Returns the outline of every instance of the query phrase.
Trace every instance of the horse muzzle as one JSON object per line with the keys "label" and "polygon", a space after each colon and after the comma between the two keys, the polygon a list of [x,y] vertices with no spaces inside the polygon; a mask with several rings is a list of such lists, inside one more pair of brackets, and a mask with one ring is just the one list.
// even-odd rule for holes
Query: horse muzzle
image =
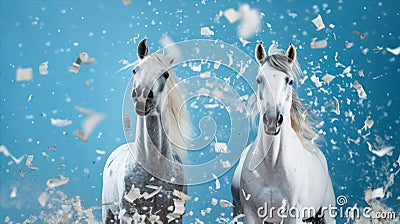
{"label": "horse muzzle", "polygon": [[281,128],[283,121],[283,115],[280,113],[279,112],[277,116],[270,116],[266,113],[264,113],[263,118],[264,130],[267,135],[278,135],[281,129]]}
{"label": "horse muzzle", "polygon": [[135,102],[135,109],[136,113],[140,116],[145,116],[149,114],[154,108],[154,107],[153,103],[147,100],[145,103],[141,102]]}

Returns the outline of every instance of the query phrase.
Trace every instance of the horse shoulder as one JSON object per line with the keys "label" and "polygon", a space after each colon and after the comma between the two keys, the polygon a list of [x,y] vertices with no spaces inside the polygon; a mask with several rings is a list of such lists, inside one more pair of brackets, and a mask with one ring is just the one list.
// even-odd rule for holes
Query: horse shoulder
{"label": "horse shoulder", "polygon": [[241,198],[240,197],[240,191],[241,191],[240,187],[241,175],[244,163],[247,157],[247,155],[252,145],[252,143],[245,148],[241,154],[238,165],[234,173],[234,175],[232,181],[231,189],[233,197],[238,197],[237,199]]}

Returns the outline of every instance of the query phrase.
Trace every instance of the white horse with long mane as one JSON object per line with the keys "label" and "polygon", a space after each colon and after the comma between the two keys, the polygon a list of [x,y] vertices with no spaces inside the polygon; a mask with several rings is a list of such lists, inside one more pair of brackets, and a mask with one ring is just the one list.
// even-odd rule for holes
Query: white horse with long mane
{"label": "white horse with long mane", "polygon": [[181,93],[175,87],[178,80],[171,67],[174,58],[157,54],[148,55],[148,48],[145,39],[139,43],[138,50],[139,64],[134,70],[132,97],[137,117],[135,142],[124,144],[113,151],[107,160],[103,172],[102,208],[103,222],[108,223],[154,223],[158,220],[165,224],[174,219],[173,223],[182,223],[182,219],[175,214],[170,215],[175,208],[175,202],[180,199],[173,196],[174,190],[186,193],[186,189],[182,164],[183,150],[179,150],[186,145],[185,139],[191,132],[188,110],[184,107],[184,99]]}
{"label": "white horse with long mane", "polygon": [[249,145],[243,152],[232,182],[232,191],[234,206],[234,216],[243,217],[243,221],[250,224],[261,223],[336,223],[335,219],[329,211],[334,208],[336,202],[333,188],[329,173],[326,159],[320,150],[311,141],[315,134],[307,117],[307,112],[292,86],[297,77],[301,72],[296,57],[296,49],[291,43],[287,51],[277,49],[274,44],[270,47],[267,55],[261,43],[256,46],[255,55],[260,67],[257,77],[258,89],[255,96],[252,109],[254,118],[259,113],[258,134],[253,144]]}

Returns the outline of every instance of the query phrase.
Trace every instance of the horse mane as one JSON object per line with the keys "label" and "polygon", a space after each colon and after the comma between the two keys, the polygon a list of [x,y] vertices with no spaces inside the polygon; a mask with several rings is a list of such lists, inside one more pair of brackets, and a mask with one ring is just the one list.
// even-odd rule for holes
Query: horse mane
{"label": "horse mane", "polygon": [[[306,107],[298,96],[296,91],[292,88],[292,101],[290,113],[291,113],[291,127],[292,127],[302,143],[304,148],[312,152],[317,146],[313,143],[314,139],[317,135],[316,131],[313,129],[312,122]],[[300,66],[297,60],[293,61],[291,64],[286,55],[286,51],[283,50],[276,47],[274,42],[269,48],[268,52],[268,56],[262,61],[262,65],[267,63],[273,68],[277,70],[281,71],[285,73],[292,78],[297,82],[302,73]],[[255,125],[256,117],[259,112],[257,105],[257,100],[254,94],[249,98],[248,105],[252,118],[253,125]]]}
{"label": "horse mane", "polygon": [[176,151],[183,160],[186,156],[186,147],[188,147],[188,143],[186,139],[190,137],[193,133],[192,128],[190,121],[190,117],[188,109],[185,105],[185,100],[182,91],[182,87],[176,88],[174,87],[178,84],[179,80],[175,73],[171,68],[171,63],[169,59],[165,56],[158,54],[153,54],[149,56],[156,57],[160,63],[163,68],[167,70],[169,74],[169,78],[167,80],[168,107],[169,119],[170,119],[169,134],[170,142],[174,147]]}

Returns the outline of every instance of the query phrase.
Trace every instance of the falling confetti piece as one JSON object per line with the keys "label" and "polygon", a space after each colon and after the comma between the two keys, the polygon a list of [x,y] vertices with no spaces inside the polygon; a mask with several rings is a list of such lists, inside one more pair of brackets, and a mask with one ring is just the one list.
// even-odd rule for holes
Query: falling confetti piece
{"label": "falling confetti piece", "polygon": [[80,69],[80,65],[76,63],[72,63],[72,64],[69,70],[71,73],[77,74]]}
{"label": "falling confetti piece", "polygon": [[214,31],[213,31],[208,27],[202,27],[201,30],[201,35],[204,36],[212,36],[214,35]]}
{"label": "falling confetti piece", "polygon": [[226,160],[227,161],[220,160],[220,164],[222,168],[227,168],[231,167],[231,165],[230,161]]}
{"label": "falling confetti piece", "polygon": [[214,69],[218,69],[220,67],[222,60],[218,60],[214,61]]}
{"label": "falling confetti piece", "polygon": [[209,71],[202,73],[198,76],[201,78],[209,78],[211,74],[211,72]]}
{"label": "falling confetti piece", "polygon": [[346,41],[345,42],[345,47],[348,49],[354,46],[354,44],[350,42]]}
{"label": "falling confetti piece", "polygon": [[225,18],[231,23],[233,23],[240,19],[241,18],[241,14],[233,9],[232,8],[228,8],[230,9],[225,10],[224,13]]}
{"label": "falling confetti piece", "polygon": [[356,30],[352,30],[354,31],[352,33],[358,36],[363,40],[366,40],[367,38],[367,36],[363,33],[360,32]]}
{"label": "falling confetti piece", "polygon": [[173,194],[175,196],[180,198],[180,199],[185,201],[190,200],[190,197],[184,193],[180,191],[174,189]]}
{"label": "falling confetti piece", "polygon": [[90,58],[88,54],[85,52],[83,52],[79,54],[79,59],[86,64],[91,64],[95,62],[95,59],[94,58]]}
{"label": "falling confetti piece", "polygon": [[226,143],[220,142],[216,142],[214,146],[215,150],[215,152],[220,153],[228,153],[228,148]]}
{"label": "falling confetti piece", "polygon": [[18,68],[16,72],[16,81],[27,81],[33,79],[33,72],[32,68]]}
{"label": "falling confetti piece", "polygon": [[47,187],[51,188],[55,188],[66,184],[67,182],[68,184],[69,178],[67,178],[61,174],[59,174],[60,178],[61,179],[48,179],[46,183]]}
{"label": "falling confetti piece", "polygon": [[22,157],[17,158],[9,152],[9,151],[4,145],[0,145],[0,152],[4,154],[7,157],[11,157],[11,158],[16,164],[20,164],[25,157],[25,155],[20,156]]}
{"label": "falling confetti piece", "polygon": [[42,75],[47,75],[48,73],[48,63],[47,61],[42,63],[39,65],[39,73]]}
{"label": "falling confetti piece", "polygon": [[12,189],[10,196],[10,198],[16,198],[17,196],[17,188],[15,185]]}
{"label": "falling confetti piece", "polygon": [[46,192],[42,192],[38,198],[38,201],[42,207],[46,206],[46,204],[49,199],[49,197],[47,193]]}
{"label": "falling confetti piece", "polygon": [[317,87],[321,87],[322,85],[322,83],[316,75],[315,74],[311,76],[310,79],[315,85]]}
{"label": "falling confetti piece", "polygon": [[240,37],[239,39],[242,44],[243,47],[250,43],[251,43],[251,42],[244,39],[245,38]]}
{"label": "falling confetti piece", "polygon": [[51,122],[52,125],[58,127],[66,126],[72,124],[72,121],[67,119],[60,119],[50,118]]}
{"label": "falling confetti piece", "polygon": [[327,74],[323,76],[322,80],[329,85],[331,81],[335,78],[335,76],[328,74]]}
{"label": "falling confetti piece", "polygon": [[363,100],[361,99],[366,99],[367,97],[367,95],[362,86],[356,79],[353,84],[353,86],[356,90],[360,99]]}
{"label": "falling confetti piece", "polygon": [[142,196],[140,193],[140,189],[139,188],[135,188],[133,184],[129,192],[124,197],[124,199],[130,203],[133,203],[134,201]]}
{"label": "falling confetti piece", "polygon": [[106,153],[106,151],[104,150],[96,149],[96,153],[100,155],[105,155]]}
{"label": "falling confetti piece", "polygon": [[28,167],[32,166],[32,162],[34,157],[33,155],[28,155],[26,160],[25,165]]}
{"label": "falling confetti piece", "polygon": [[310,47],[313,49],[317,49],[326,48],[327,46],[327,40],[325,39],[318,41],[317,42],[317,38],[313,38],[312,42],[310,43]]}
{"label": "falling confetti piece", "polygon": [[159,186],[147,185],[146,187],[151,189],[155,189],[154,190],[153,192],[149,194],[148,192],[144,192],[142,195],[145,200],[146,200],[153,197],[159,193],[161,191],[162,187],[163,186]]}
{"label": "falling confetti piece", "polygon": [[374,124],[374,121],[373,120],[369,115],[364,122],[364,127],[362,129],[366,130],[367,128],[370,129],[371,129]]}
{"label": "falling confetti piece", "polygon": [[130,5],[131,4],[131,0],[122,0],[123,5],[126,6]]}
{"label": "falling confetti piece", "polygon": [[89,117],[83,121],[82,125],[83,133],[86,138],[90,135],[94,128],[105,118],[105,114],[101,114],[96,112],[89,109],[84,108],[77,106],[75,106],[75,109],[82,113],[89,115]]}
{"label": "falling confetti piece", "polygon": [[358,70],[358,74],[360,77],[364,77],[364,70],[360,70],[359,72]]}
{"label": "falling confetti piece", "polygon": [[312,23],[316,26],[317,30],[317,31],[321,30],[325,28],[325,26],[323,22],[322,18],[320,14],[318,14],[318,15],[314,20],[313,18]]}
{"label": "falling confetti piece", "polygon": [[130,121],[129,114],[123,114],[123,120],[124,126],[124,130],[127,131],[131,130]]}
{"label": "falling confetti piece", "polygon": [[380,157],[382,157],[386,155],[390,152],[396,147],[392,146],[387,146],[385,147],[384,147],[378,151],[376,150],[372,150],[371,152],[376,155]]}
{"label": "falling confetti piece", "polygon": [[215,180],[215,185],[217,190],[220,189],[221,185],[220,186],[220,182],[217,176],[213,173],[212,174],[212,175]]}
{"label": "falling confetti piece", "polygon": [[400,46],[394,49],[388,48],[386,48],[387,51],[397,56],[398,55],[400,54]]}
{"label": "falling confetti piece", "polygon": [[86,143],[88,140],[87,136],[85,136],[85,134],[79,129],[77,129],[73,132],[75,136],[76,135],[82,142]]}
{"label": "falling confetti piece", "polygon": [[340,115],[340,106],[339,101],[336,97],[332,97],[334,98],[335,105],[335,109],[332,110],[332,113],[333,111],[336,115]]}
{"label": "falling confetti piece", "polygon": [[233,207],[233,204],[227,200],[221,199],[219,203],[221,207]]}

